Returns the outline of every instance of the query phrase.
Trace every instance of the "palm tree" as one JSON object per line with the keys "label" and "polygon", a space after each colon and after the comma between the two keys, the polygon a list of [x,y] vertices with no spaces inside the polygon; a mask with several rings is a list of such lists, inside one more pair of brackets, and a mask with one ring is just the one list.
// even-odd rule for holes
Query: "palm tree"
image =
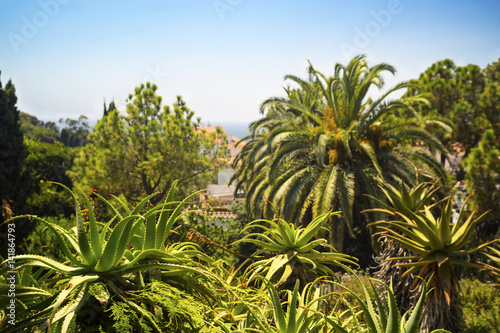
{"label": "palm tree", "polygon": [[387,72],[394,74],[396,69],[384,63],[369,67],[364,56],[357,56],[346,66],[336,63],[334,76],[328,77],[317,71],[310,65],[309,71],[314,79],[308,81],[289,75],[284,78],[297,84],[299,88],[286,88],[287,98],[271,98],[262,103],[261,110],[266,116],[250,125],[251,134],[245,138],[248,142],[234,162],[237,187],[246,190],[248,211],[255,217],[271,218],[277,212],[286,220],[299,224],[332,210],[341,210],[343,215],[330,221],[331,241],[338,250],[342,250],[347,229],[353,237],[355,228],[365,229],[364,217],[360,213],[362,209],[373,208],[373,204],[364,194],[382,197],[377,185],[382,182],[411,184],[415,182],[416,161],[421,162],[443,176],[445,171],[428,151],[407,143],[417,143],[444,152],[442,144],[418,124],[414,117],[403,119],[390,115],[395,111],[405,110],[416,116],[413,104],[426,101],[417,96],[388,101],[388,96],[397,91],[408,87],[410,83],[402,82],[373,100],[368,94],[371,87],[382,88],[384,84],[381,74]]}

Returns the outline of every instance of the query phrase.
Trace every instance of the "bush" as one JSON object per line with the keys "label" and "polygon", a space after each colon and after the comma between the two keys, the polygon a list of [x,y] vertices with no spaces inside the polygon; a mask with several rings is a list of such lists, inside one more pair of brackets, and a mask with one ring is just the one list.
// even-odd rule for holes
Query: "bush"
{"label": "bush", "polygon": [[464,279],[459,282],[462,287],[462,291],[460,297],[463,304],[463,314],[465,325],[463,332],[472,333],[481,333],[500,332],[500,297],[499,286],[491,283],[485,283],[475,280]]}

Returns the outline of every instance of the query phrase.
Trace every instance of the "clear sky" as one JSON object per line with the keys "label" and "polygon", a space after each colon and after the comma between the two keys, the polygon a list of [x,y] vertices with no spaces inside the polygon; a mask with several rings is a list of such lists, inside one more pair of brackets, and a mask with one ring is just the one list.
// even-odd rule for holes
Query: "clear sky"
{"label": "clear sky", "polygon": [[307,59],[324,74],[332,74],[335,62],[347,63],[355,54],[367,53],[369,63],[388,62],[398,70],[395,78],[386,80],[388,85],[414,78],[436,61],[450,57],[457,65],[476,64],[482,67],[500,58],[500,1],[366,0],[362,1],[340,0],[154,0],[140,1],[40,0],[36,1],[0,0],[0,67],[3,84],[11,77],[17,89],[18,108],[42,119],[75,118],[82,114],[90,118],[101,118],[104,101],[114,100],[123,112],[125,98],[138,85],[147,81],[157,84],[164,103],[170,104],[181,94],[191,109],[206,122],[249,122],[259,118],[259,104],[269,97],[283,95],[284,75],[290,74],[306,77]]}

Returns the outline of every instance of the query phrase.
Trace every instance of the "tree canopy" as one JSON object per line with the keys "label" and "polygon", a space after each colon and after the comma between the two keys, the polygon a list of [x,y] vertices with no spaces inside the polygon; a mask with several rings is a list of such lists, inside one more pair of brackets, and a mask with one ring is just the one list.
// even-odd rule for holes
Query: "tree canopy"
{"label": "tree canopy", "polygon": [[[388,90],[375,100],[369,97],[368,92],[371,87],[382,88],[384,83],[382,72],[395,73],[395,68],[383,62],[370,68],[364,56],[357,56],[347,66],[336,64],[334,76],[328,77],[310,67],[313,80],[306,81],[294,76],[285,76],[300,87],[286,89],[287,98],[271,98],[263,103],[261,111],[266,113],[263,118],[251,124],[249,142],[235,161],[236,173],[234,179],[246,192],[248,209],[255,219],[263,215],[267,218],[275,214],[275,210],[286,219],[297,223],[333,210],[342,210],[342,217],[332,222],[331,229],[334,245],[341,251],[345,235],[344,226],[353,236],[355,229],[367,230],[361,211],[373,206],[365,194],[380,196],[378,184],[385,182],[412,185],[415,181],[416,166],[410,159],[423,163],[443,176],[444,171],[429,151],[408,143],[420,142],[439,150],[445,150],[440,142],[420,126],[416,118],[401,119],[391,115],[396,110],[402,109],[413,113],[412,103],[426,101],[417,96],[402,100],[388,100],[388,95],[410,85],[403,82]],[[382,117],[392,117],[381,122]]]}
{"label": "tree canopy", "polygon": [[39,140],[41,142],[49,143],[53,143],[59,139],[59,129],[55,123],[50,121],[46,122],[40,120],[34,116],[24,112],[20,112],[20,123],[21,129],[24,135],[28,138]]}
{"label": "tree canopy", "polygon": [[461,158],[466,158],[472,149],[478,145],[485,130],[494,127],[499,123],[498,106],[497,102],[500,98],[500,90],[495,80],[498,65],[492,64],[484,70],[477,65],[471,64],[464,66],[456,66],[452,60],[446,59],[434,63],[420,75],[419,79],[413,81],[414,85],[408,92],[406,96],[427,93],[432,103],[428,105],[420,105],[418,109],[421,116],[426,116],[430,115],[437,116],[450,120],[454,126],[454,130],[452,134],[435,127],[430,127],[446,146],[452,156],[451,163],[451,169],[457,180],[464,180],[465,172],[461,164]]}
{"label": "tree canopy", "polygon": [[122,115],[117,109],[111,109],[96,125],[93,132],[89,137],[89,144],[83,147],[75,160],[75,164],[70,175],[77,187],[88,189],[95,188],[102,192],[118,195],[123,194],[126,199],[133,202],[145,195],[160,193],[153,201],[158,201],[163,198],[174,181],[178,181],[181,192],[186,193],[194,188],[199,189],[216,175],[217,169],[223,162],[219,158],[224,151],[216,144],[216,137],[223,134],[219,132],[209,135],[199,129],[200,118],[193,122],[194,111],[190,110],[179,95],[173,107],[166,106],[162,108],[162,97],[156,94],[157,85],[146,83],[136,88],[134,94],[129,95],[126,114]]}

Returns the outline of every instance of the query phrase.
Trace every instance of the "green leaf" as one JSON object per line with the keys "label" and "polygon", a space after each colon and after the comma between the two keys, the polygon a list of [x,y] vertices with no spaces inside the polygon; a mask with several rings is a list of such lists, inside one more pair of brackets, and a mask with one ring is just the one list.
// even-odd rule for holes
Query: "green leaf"
{"label": "green leaf", "polygon": [[87,207],[89,219],[90,236],[91,236],[90,240],[90,244],[95,258],[100,258],[102,251],[102,241],[100,237],[98,228],[93,209],[88,197],[83,191],[79,190],[79,192],[85,199]]}
{"label": "green leaf", "polygon": [[420,324],[420,320],[423,310],[428,288],[428,283],[424,281],[421,295],[413,310],[411,315],[408,321],[404,327],[404,332],[411,333],[418,333],[418,331]]}
{"label": "green leaf", "polygon": [[126,247],[130,231],[133,224],[136,219],[142,219],[142,216],[128,216],[119,222],[113,229],[111,233],[110,237],[105,246],[104,250],[100,259],[95,269],[98,272],[104,272],[109,270],[121,260]]}

